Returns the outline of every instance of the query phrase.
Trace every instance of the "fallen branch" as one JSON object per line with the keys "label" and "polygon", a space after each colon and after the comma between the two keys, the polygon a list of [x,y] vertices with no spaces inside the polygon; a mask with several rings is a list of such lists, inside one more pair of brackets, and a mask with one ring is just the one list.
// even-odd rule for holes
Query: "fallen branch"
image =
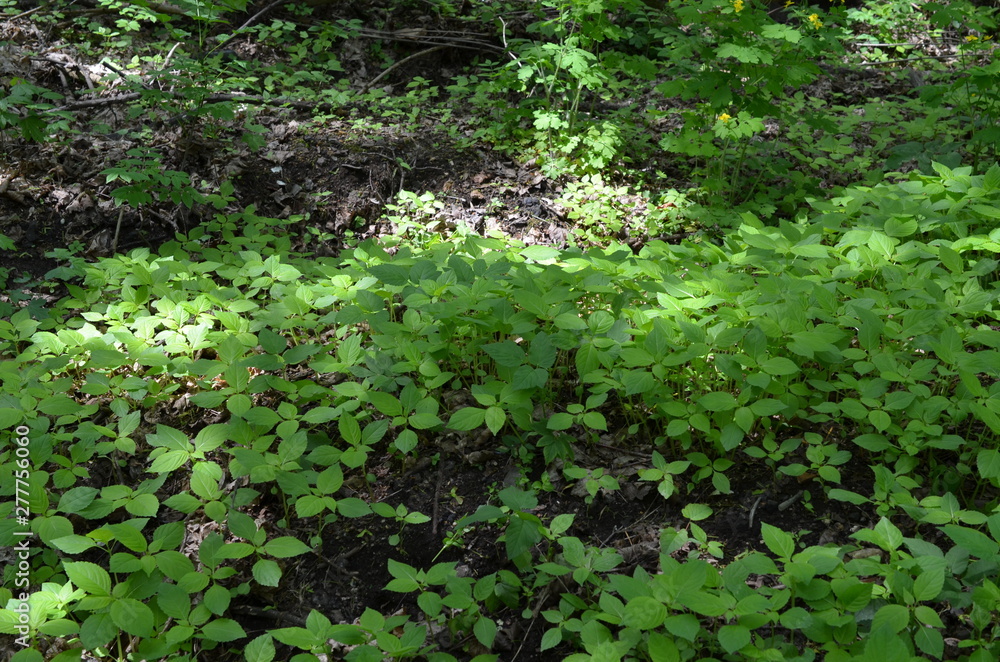
{"label": "fallen branch", "polygon": [[377,76],[362,87],[360,91],[361,95],[365,93],[380,80],[394,70],[411,61],[421,56],[429,54],[441,50],[447,47],[443,46],[435,46],[418,52],[398,61],[383,71]]}
{"label": "fallen branch", "polygon": [[[317,110],[323,112],[334,112],[341,109],[349,109],[351,105],[299,101],[283,98],[267,99],[237,94],[212,94],[202,99],[202,104],[215,103],[236,102],[251,105],[258,105],[278,107],[287,107],[302,110]],[[43,111],[47,113],[66,111],[76,111],[90,108],[117,105],[137,100],[142,97],[141,93],[127,93],[115,96],[75,101]],[[186,99],[184,95],[167,91],[163,91],[161,95],[177,99]]]}

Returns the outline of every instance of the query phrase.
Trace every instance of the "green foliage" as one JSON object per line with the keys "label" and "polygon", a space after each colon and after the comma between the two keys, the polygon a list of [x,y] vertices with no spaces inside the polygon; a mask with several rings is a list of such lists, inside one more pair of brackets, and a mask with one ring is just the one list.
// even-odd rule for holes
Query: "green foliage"
{"label": "green foliage", "polygon": [[[449,543],[457,546],[470,525],[501,526],[505,552],[520,572],[477,578],[458,576],[452,563],[424,571],[393,561],[391,591],[417,592],[425,616],[489,647],[497,630],[493,612],[566,575],[584,590],[546,613],[545,646],[572,645],[592,656],[669,648],[783,654],[793,641],[762,635],[762,624],[779,624],[846,656],[888,645],[939,651],[942,632],[933,605],[945,601],[979,619],[993,589],[981,581],[996,564],[996,515],[980,507],[961,482],[996,486],[998,479],[997,332],[990,328],[997,307],[995,218],[1000,207],[1000,165],[981,175],[937,165],[935,175],[914,174],[901,183],[855,188],[830,201],[816,201],[810,218],[769,228],[747,212],[724,243],[647,244],[637,255],[625,247],[564,251],[466,235],[427,237],[422,246],[399,243],[394,254],[368,241],[333,258],[303,259],[290,254],[289,222],[259,217],[252,210],[225,215],[152,253],[144,250],[70,268],[69,296],[45,319],[18,314],[1,328],[6,353],[0,421],[28,427],[34,464],[28,496],[41,549],[30,565],[48,607],[33,611],[32,636],[73,635],[87,648],[101,648],[121,637],[139,637],[148,656],[173,654],[246,636],[226,614],[231,597],[254,586],[281,586],[281,560],[310,553],[323,527],[346,518],[384,517],[412,527],[429,520],[404,506],[339,494],[347,476],[361,476],[374,451],[403,455],[434,453],[433,434],[489,429],[516,458],[558,461],[592,501],[621,483],[605,468],[576,466],[568,439],[593,440],[614,420],[625,421],[662,445],[639,478],[655,482],[662,497],[684,496],[701,485],[728,493],[730,468],[742,454],[766,460],[778,473],[821,478],[831,498],[875,505],[883,522],[854,538],[884,555],[849,558],[850,547],[798,550],[790,536],[766,525],[763,539],[780,566],[756,554],[717,570],[699,558],[725,554],[697,523],[713,515],[706,506],[686,505],[687,529],[664,532],[661,577],[609,575],[622,562],[618,554],[567,535],[573,518],[540,519],[535,495],[511,487],[458,523]],[[316,614],[308,627],[271,631],[273,639],[320,655],[333,638],[371,656],[412,657],[429,652],[425,626],[369,614],[356,626],[333,626]],[[180,398],[199,409],[225,409],[228,420],[189,431],[168,424],[141,430],[140,411]],[[139,485],[89,486],[89,461],[99,457],[144,465],[151,477]],[[285,509],[277,526],[309,521],[315,532],[308,543],[254,522],[244,510],[264,494],[274,494]],[[151,526],[152,519],[169,510],[205,517],[226,530],[205,535],[194,559],[185,554],[180,522]],[[840,466],[857,454],[875,469],[871,498],[840,488]],[[904,517],[937,528],[964,552],[928,553],[937,538],[904,539],[892,521]],[[783,584],[749,603],[740,572],[772,574]],[[104,423],[93,423],[98,407],[64,395],[71,382],[107,403]],[[793,420],[844,431],[842,441],[810,432],[793,437]],[[444,393],[466,387],[475,403],[447,412]],[[433,214],[434,199],[403,195],[406,204]],[[288,379],[292,365],[336,380]],[[567,398],[554,399],[553,381],[573,385]],[[9,449],[1,457],[8,476],[19,470]],[[684,545],[696,551],[684,562],[670,556]],[[859,581],[874,574],[888,577],[883,587]],[[926,484],[947,487],[931,496],[917,496]],[[229,493],[219,488],[235,478],[245,485]],[[254,403],[265,392],[275,398],[270,408]],[[970,645],[987,638],[985,620]],[[701,618],[723,619],[710,630]]]}
{"label": "green foliage", "polygon": [[[782,23],[756,3],[697,0],[654,8],[631,0],[543,3],[521,38],[504,38],[510,58],[457,79],[447,91],[472,102],[474,134],[540,163],[548,173],[578,175],[557,200],[575,225],[569,249],[533,246],[449,227],[439,195],[402,190],[387,210],[395,235],[348,246],[335,258],[296,254],[296,223],[233,208],[232,184],[212,190],[145,149],[102,171],[119,204],[213,205],[212,220],[164,245],[87,263],[67,249],[52,254],[67,264],[51,274],[69,293],[50,309],[21,309],[0,322],[0,423],[21,435],[0,450],[0,487],[8,498],[24,480],[36,544],[24,567],[5,567],[0,632],[19,635],[24,624],[13,589],[23,574],[32,587],[26,636],[40,649],[57,637],[109,658],[127,649],[138,659],[184,659],[240,642],[246,660],[276,660],[279,644],[303,651],[302,660],[344,654],[346,660],[455,659],[439,649],[443,627],[479,662],[493,659],[502,612],[513,609],[546,622],[541,649],[576,660],[735,658],[800,659],[803,650],[823,650],[827,660],[945,658],[945,634],[974,662],[996,658],[1000,396],[997,268],[1000,250],[1000,166],[977,167],[996,157],[997,69],[986,33],[995,27],[987,13],[969,20],[962,77],[919,89],[921,103],[868,100],[822,108],[802,90],[821,74],[820,60],[842,56],[848,21],[865,23],[869,38],[889,39],[912,24],[952,30],[964,6],[794,9]],[[320,553],[326,526],[378,516],[398,524],[386,542],[400,546],[404,527],[425,525],[430,517],[374,495],[373,457],[400,463],[439,454],[441,436],[481,433],[515,463],[549,469],[534,485],[573,480],[587,504],[598,504],[632,478],[613,467],[590,466],[576,452],[612,439],[650,460],[636,472],[666,499],[683,500],[684,527],[660,530],[658,569],[625,569],[624,551],[589,544],[574,534],[572,514],[540,515],[536,493],[508,486],[445,534],[444,547],[461,547],[473,527],[496,532],[512,568],[474,578],[449,561],[424,569],[392,559],[387,591],[415,594],[420,613],[387,617],[370,608],[348,625],[313,610],[302,627],[275,628],[251,640],[232,614],[232,598],[285,585],[286,562]],[[108,1],[109,25],[70,21],[84,53],[109,44],[121,52],[115,76],[139,101],[128,113],[150,113],[225,145],[237,136],[260,148],[264,131],[230,93],[342,106],[352,96],[333,46],[363,29],[357,22],[299,24],[277,17],[247,30],[288,58],[274,65],[228,60],[210,48],[215,28],[247,2],[176,1],[168,14],[159,3]],[[794,534],[762,524],[763,551],[732,559],[702,525],[716,514],[692,495],[732,493],[732,468],[748,458],[770,475],[816,479],[826,497],[872,508],[880,520],[844,545],[804,546]],[[4,83],[0,126],[33,141],[63,139],[77,129],[53,106],[62,96],[16,78]],[[692,194],[644,194],[608,175],[651,149],[651,127],[670,122],[658,145],[679,160]],[[444,88],[418,77],[394,100],[373,89],[382,117],[413,127],[452,111],[431,107]],[[870,180],[821,196],[821,174],[838,182],[887,158],[892,167],[919,166],[893,183]],[[682,219],[732,228],[714,244],[695,234],[679,243],[620,244],[674,230]],[[128,52],[146,29],[197,49],[143,58]],[[871,466],[871,493],[854,493],[840,472],[852,458]],[[20,532],[12,499],[0,506],[0,544],[14,545]],[[149,474],[136,484],[94,475],[98,463]],[[670,108],[629,106],[643,84]],[[147,421],[143,414],[170,406],[179,413],[169,424]],[[266,499],[278,519],[259,523],[251,514]],[[447,3],[430,4],[442,16],[461,13]]]}

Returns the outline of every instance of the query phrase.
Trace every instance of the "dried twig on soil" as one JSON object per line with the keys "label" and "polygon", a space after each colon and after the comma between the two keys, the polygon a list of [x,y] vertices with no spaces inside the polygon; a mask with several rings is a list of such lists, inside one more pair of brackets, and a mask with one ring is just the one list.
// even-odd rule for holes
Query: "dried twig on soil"
{"label": "dried twig on soil", "polygon": [[370,88],[387,75],[394,70],[411,61],[419,57],[444,49],[446,46],[435,46],[418,52],[398,61],[383,71],[377,76],[362,87],[360,91],[364,95]]}

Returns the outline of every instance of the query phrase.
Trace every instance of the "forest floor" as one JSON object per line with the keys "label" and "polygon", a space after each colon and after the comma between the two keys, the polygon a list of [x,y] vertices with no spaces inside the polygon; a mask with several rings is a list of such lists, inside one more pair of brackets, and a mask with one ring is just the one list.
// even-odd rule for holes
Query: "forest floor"
{"label": "forest floor", "polygon": [[[355,107],[348,117],[331,117],[316,125],[305,112],[263,108],[255,120],[267,128],[266,147],[258,152],[210,136],[199,123],[170,122],[166,117],[119,118],[114,103],[79,111],[79,126],[102,120],[115,128],[114,134],[100,136],[81,134],[57,143],[10,142],[4,147],[10,158],[0,182],[0,231],[13,239],[18,249],[2,252],[2,266],[10,270],[9,300],[40,307],[64,291],[46,280],[44,274],[61,263],[50,251],[75,247],[91,260],[140,247],[154,248],[215,214],[210,208],[161,204],[120,213],[102,171],[115,165],[140,140],[160,146],[168,159],[162,167],[191,173],[195,180],[234,182],[234,209],[254,205],[261,216],[298,219],[296,252],[335,255],[346,232],[359,239],[390,234],[394,229],[386,211],[399,191],[434,192],[445,204],[430,231],[447,233],[462,223],[478,233],[500,232],[530,244],[565,246],[572,223],[555,201],[564,184],[485,145],[459,147],[438,127],[393,126]],[[654,573],[659,562],[659,535],[666,527],[687,527],[680,498],[666,500],[636,477],[639,468],[651,466],[649,453],[621,453],[613,432],[599,444],[575,448],[578,467],[611,467],[623,489],[594,495],[567,486],[557,466],[518,468],[498,451],[499,440],[487,436],[465,446],[443,436],[438,452],[409,467],[387,455],[367,467],[377,478],[369,498],[401,503],[432,518],[428,523],[404,527],[398,546],[389,545],[388,536],[400,533],[397,524],[380,518],[344,519],[322,532],[323,544],[314,557],[300,559],[286,567],[281,591],[266,592],[259,586],[234,606],[234,614],[251,638],[269,628],[301,625],[311,609],[318,609],[336,622],[353,622],[367,606],[386,614],[419,612],[409,597],[387,591],[389,558],[422,568],[441,561],[456,561],[473,577],[502,568],[506,562],[495,531],[484,525],[464,535],[461,546],[446,546],[458,519],[495,500],[497,491],[506,485],[547,479],[553,490],[539,493],[538,515],[576,514],[570,533],[593,545],[618,550],[628,568],[641,565]],[[717,545],[718,557],[706,557],[721,564],[749,550],[761,550],[760,525],[762,521],[798,534],[801,544],[845,543],[849,534],[878,520],[873,507],[828,500],[815,480],[789,478],[772,483],[773,469],[750,458],[727,472],[733,492],[720,495],[705,481],[685,499],[710,506],[715,515],[699,524]],[[539,593],[530,613],[499,613],[500,633],[495,651],[507,662],[557,659],[559,651],[537,652],[546,624],[538,614],[558,601],[557,594]],[[68,43],[51,43],[26,20],[0,26],[0,40],[48,56],[15,63],[35,84],[53,86],[62,70],[53,54],[77,61],[81,54]],[[817,84],[814,94],[850,91],[857,95],[904,93],[896,76],[840,73]],[[394,72],[391,82],[400,87],[418,75],[434,81],[464,64],[448,55],[423,57]],[[858,457],[843,468],[844,488],[870,497],[871,472]],[[252,514],[261,522],[283,519],[280,503],[263,500]],[[438,636],[443,648],[459,655],[476,653],[474,641],[451,641],[445,631]],[[161,413],[157,421],[180,428],[191,426]],[[788,430],[789,438],[809,431],[843,435],[843,430]],[[636,208],[634,196],[622,192],[621,208]],[[619,238],[637,245],[651,238],[639,235]],[[251,45],[235,43],[237,54]],[[668,166],[652,162],[635,168]],[[374,61],[362,69],[378,71]],[[369,486],[354,486],[363,496]]]}

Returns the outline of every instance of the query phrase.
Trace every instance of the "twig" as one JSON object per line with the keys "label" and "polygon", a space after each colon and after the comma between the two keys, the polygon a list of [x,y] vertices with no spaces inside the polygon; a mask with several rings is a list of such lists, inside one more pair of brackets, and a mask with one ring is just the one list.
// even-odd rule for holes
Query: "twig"
{"label": "twig", "polygon": [[805,491],[800,490],[790,498],[783,502],[778,505],[778,511],[784,511],[791,507],[794,503],[801,499]]}
{"label": "twig", "polygon": [[[266,99],[236,94],[213,94],[203,98],[202,103],[214,103],[234,101],[254,105],[277,106],[285,106],[301,110],[319,110],[325,112],[331,112],[338,109],[349,108],[349,104],[337,104],[296,101],[285,98]],[[136,92],[123,94],[116,96],[70,102],[61,106],[45,110],[45,113],[64,111],[74,111],[88,108],[120,104],[140,99],[142,95]],[[184,99],[186,95],[165,91],[164,95],[174,98]]]}
{"label": "twig", "polygon": [[117,249],[120,230],[122,223],[124,212],[124,205],[120,209],[119,217],[117,222],[112,244],[112,253],[117,253]]}
{"label": "twig", "polygon": [[527,636],[531,630],[545,601],[548,597],[551,590],[552,584],[548,584],[542,591],[537,602],[532,612],[531,620],[527,629],[521,639],[521,643],[517,650],[511,659],[511,662],[514,662],[520,654],[527,640]]}
{"label": "twig", "polygon": [[435,46],[418,52],[398,61],[383,71],[377,76],[361,88],[361,93],[364,94],[381,79],[397,68],[421,56],[429,54],[446,48],[443,46]]}
{"label": "twig", "polygon": [[432,536],[436,536],[438,532],[439,522],[439,506],[441,486],[442,486],[444,461],[442,458],[438,464],[438,468],[432,511],[432,528],[431,530]]}
{"label": "twig", "polygon": [[755,512],[764,496],[763,492],[762,494],[758,496],[750,511],[749,517],[748,528],[752,530],[753,526],[753,521]]}
{"label": "twig", "polygon": [[868,43],[852,44],[856,47],[900,47],[904,46],[913,48],[916,45],[906,42],[900,43]]}
{"label": "twig", "polygon": [[869,67],[896,64],[924,60],[943,60],[954,59],[961,56],[957,54],[952,55],[930,56],[922,56],[883,61],[862,63],[858,66],[865,67]]}
{"label": "twig", "polygon": [[240,34],[244,30],[257,22],[266,14],[279,5],[289,2],[291,0],[276,0],[258,12],[238,28],[228,37],[209,51],[211,53],[221,49]]}
{"label": "twig", "polygon": [[6,20],[13,21],[22,18],[31,14],[41,9],[43,7],[40,5],[31,9],[11,17]]}
{"label": "twig", "polygon": [[355,33],[360,37],[426,45],[431,46],[445,46],[473,50],[490,50],[502,52],[506,52],[506,48],[482,40],[471,38],[465,38],[463,33],[433,32],[404,30],[390,32],[362,29]]}
{"label": "twig", "polygon": [[602,442],[598,442],[594,445],[617,452],[626,454],[647,460],[652,458],[651,453],[647,453],[614,446]]}

